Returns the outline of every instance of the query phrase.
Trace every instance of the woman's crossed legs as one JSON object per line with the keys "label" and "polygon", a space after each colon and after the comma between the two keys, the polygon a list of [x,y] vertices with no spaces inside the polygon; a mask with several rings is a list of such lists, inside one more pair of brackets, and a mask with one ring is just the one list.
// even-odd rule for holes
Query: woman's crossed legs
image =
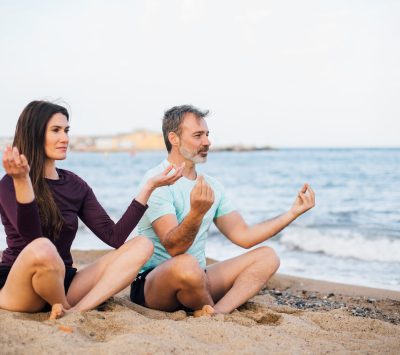
{"label": "woman's crossed legs", "polygon": [[48,302],[53,308],[51,318],[61,317],[65,311],[85,311],[94,308],[129,285],[133,280],[140,269],[153,253],[153,243],[145,237],[135,237],[117,249],[111,251],[93,263],[77,272],[66,295],[64,289],[65,266],[54,245],[46,238],[37,238],[24,248],[14,263],[9,273],[6,283],[0,291],[0,308],[13,311],[28,312],[39,312]]}

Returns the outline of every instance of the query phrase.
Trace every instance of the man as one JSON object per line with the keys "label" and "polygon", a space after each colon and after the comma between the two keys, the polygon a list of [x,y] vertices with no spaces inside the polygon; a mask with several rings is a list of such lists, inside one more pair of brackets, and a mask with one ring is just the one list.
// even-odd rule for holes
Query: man
{"label": "man", "polygon": [[180,167],[184,164],[183,177],[173,185],[159,188],[152,195],[148,203],[149,207],[145,215],[138,225],[139,233],[151,238],[154,244],[154,254],[131,286],[131,300],[149,308],[166,311],[181,309],[194,310],[195,316],[229,313],[258,293],[279,267],[279,259],[273,249],[265,246],[259,247],[234,258],[205,267],[205,244],[210,225],[213,221],[221,233],[234,243],[248,249],[274,236],[299,216],[314,206],[314,193],[310,186],[306,184],[300,190],[293,205],[289,211],[275,218],[250,227],[231,204],[221,184],[212,177],[197,175],[196,164],[206,162],[210,145],[209,132],[205,118],[208,112],[203,112],[192,106],[184,105],[166,110],[163,121],[163,134],[169,157],[160,164],[147,172],[143,180],[162,171],[171,163]]}

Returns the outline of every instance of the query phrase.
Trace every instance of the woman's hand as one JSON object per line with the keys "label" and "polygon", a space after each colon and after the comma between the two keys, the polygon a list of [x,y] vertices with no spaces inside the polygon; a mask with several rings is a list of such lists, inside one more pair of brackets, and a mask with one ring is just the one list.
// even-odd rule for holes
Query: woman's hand
{"label": "woman's hand", "polygon": [[18,149],[14,147],[7,146],[3,155],[3,166],[7,174],[13,178],[14,187],[15,189],[16,199],[19,203],[23,203],[23,204],[32,202],[35,198],[31,180],[29,175],[30,169],[27,159],[24,155],[19,153]]}
{"label": "woman's hand", "polygon": [[[157,188],[162,186],[166,186],[174,184],[176,181],[182,177],[184,166],[185,168],[185,164],[184,162],[181,166],[177,167],[171,164],[161,173],[152,177],[148,179],[148,182],[149,188],[153,190]],[[169,175],[169,173],[174,169],[176,171]]]}
{"label": "woman's hand", "polygon": [[[146,183],[141,190],[135,199],[143,205],[146,205],[149,198],[151,194],[156,188],[170,185],[176,182],[180,178],[182,177],[183,171],[186,163],[184,163],[178,167],[173,165],[169,165],[163,172],[148,179]],[[172,169],[176,169],[172,174],[169,174],[172,170]]]}
{"label": "woman's hand", "polygon": [[4,152],[2,161],[5,172],[9,175],[14,179],[21,180],[25,179],[29,177],[30,167],[28,163],[27,159],[24,155],[19,153],[18,149],[15,147],[11,148],[10,146],[7,146]]}

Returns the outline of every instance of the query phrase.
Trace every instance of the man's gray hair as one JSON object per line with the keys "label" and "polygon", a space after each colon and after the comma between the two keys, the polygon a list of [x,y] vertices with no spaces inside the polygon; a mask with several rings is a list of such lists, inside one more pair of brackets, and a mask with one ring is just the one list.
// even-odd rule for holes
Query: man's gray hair
{"label": "man's gray hair", "polygon": [[165,143],[168,153],[172,150],[172,146],[168,138],[168,133],[173,132],[180,136],[181,132],[181,124],[184,118],[185,114],[189,113],[193,114],[199,118],[203,118],[207,116],[209,112],[208,110],[203,111],[191,105],[184,105],[180,106],[175,106],[165,112],[162,123],[162,129]]}

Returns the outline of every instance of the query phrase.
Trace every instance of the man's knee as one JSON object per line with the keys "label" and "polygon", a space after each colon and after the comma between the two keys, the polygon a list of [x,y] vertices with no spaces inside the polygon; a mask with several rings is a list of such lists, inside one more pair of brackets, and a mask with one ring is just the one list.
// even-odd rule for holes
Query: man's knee
{"label": "man's knee", "polygon": [[172,258],[173,262],[172,269],[173,274],[180,283],[184,285],[194,287],[198,285],[203,283],[205,276],[204,270],[201,268],[196,258],[189,254],[182,254]]}
{"label": "man's knee", "polygon": [[275,251],[275,250],[269,247],[263,246],[256,249],[255,250],[257,256],[257,260],[263,263],[270,272],[271,270],[274,274],[277,271],[280,265],[280,261],[279,257]]}
{"label": "man's knee", "polygon": [[24,254],[31,259],[33,266],[42,268],[51,269],[63,269],[64,265],[62,261],[54,244],[47,238],[42,237],[34,240],[26,246]]}

